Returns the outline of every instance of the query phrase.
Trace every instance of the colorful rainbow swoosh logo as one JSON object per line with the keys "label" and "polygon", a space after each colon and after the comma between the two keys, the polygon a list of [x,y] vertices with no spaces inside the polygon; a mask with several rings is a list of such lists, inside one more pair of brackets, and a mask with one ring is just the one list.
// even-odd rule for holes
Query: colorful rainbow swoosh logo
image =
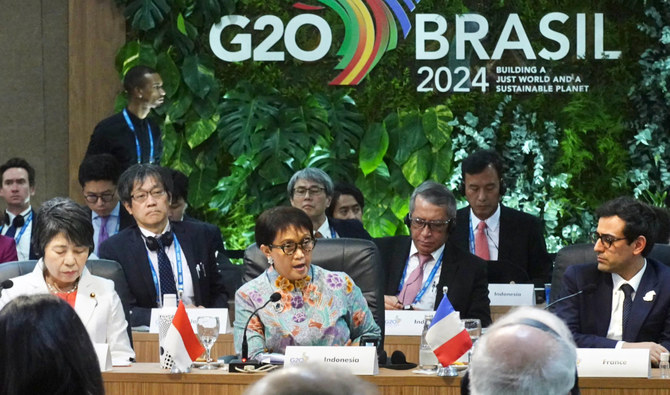
{"label": "colorful rainbow swoosh logo", "polygon": [[[393,16],[398,20],[403,33],[403,38],[407,37],[411,28],[411,23],[408,15],[397,0],[319,0],[319,2],[335,11],[343,21],[345,29],[343,42],[336,55],[343,57],[334,69],[343,70],[328,84],[333,85],[357,85],[371,71],[386,52],[396,48],[398,39],[398,30]],[[303,10],[315,11],[325,7],[309,5],[302,3],[295,3],[293,7]],[[411,0],[402,0],[411,13],[415,8],[415,3]],[[417,5],[421,0],[416,0]]]}

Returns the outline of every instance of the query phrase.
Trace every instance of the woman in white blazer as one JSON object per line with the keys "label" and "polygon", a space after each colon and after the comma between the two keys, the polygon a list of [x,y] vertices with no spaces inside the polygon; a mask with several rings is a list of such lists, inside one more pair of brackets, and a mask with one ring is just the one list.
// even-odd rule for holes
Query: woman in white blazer
{"label": "woman in white blazer", "polygon": [[42,257],[37,263],[33,272],[13,279],[13,287],[1,291],[0,308],[19,295],[50,293],[59,297],[69,303],[74,309],[86,328],[93,343],[109,343],[113,365],[127,365],[135,357],[127,333],[127,324],[120,299],[114,289],[113,281],[92,275],[85,266],[87,258],[93,250],[93,229],[89,215],[84,208],[73,201],[65,198],[54,198],[44,203],[40,209],[35,220],[35,241],[37,249]]}

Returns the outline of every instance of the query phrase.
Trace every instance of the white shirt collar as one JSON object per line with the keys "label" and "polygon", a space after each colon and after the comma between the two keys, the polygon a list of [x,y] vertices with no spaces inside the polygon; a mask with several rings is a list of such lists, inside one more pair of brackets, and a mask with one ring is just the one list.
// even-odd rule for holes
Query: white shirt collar
{"label": "white shirt collar", "polygon": [[334,238],[337,236],[331,233],[333,233],[333,232],[330,227],[328,218],[326,215],[326,218],[323,224],[316,230],[325,238]]}
{"label": "white shirt collar", "polygon": [[[20,213],[24,218],[31,212],[32,208],[32,206],[29,206],[27,209]],[[10,226],[16,216],[10,212],[6,210],[7,215],[8,213],[9,219],[9,224]]]}
{"label": "white shirt collar", "polygon": [[161,235],[170,230],[170,222],[168,221],[165,227],[162,232],[158,234],[154,234],[154,233],[147,230],[138,225],[138,227],[140,231],[144,237],[156,237]]}
{"label": "white shirt collar", "polygon": [[615,273],[612,273],[613,287],[613,291],[618,291],[622,284],[626,283],[630,285],[633,289],[635,294],[636,293],[644,273],[646,269],[647,262],[645,257],[643,266],[628,282],[619,275]]}
{"label": "white shirt collar", "polygon": [[[442,253],[445,247],[445,244],[442,244],[439,248],[432,252],[431,254],[433,258],[433,261],[437,261]],[[415,245],[413,239],[411,243],[410,253],[409,255],[410,257],[418,253],[418,250]]]}
{"label": "white shirt collar", "polygon": [[[488,218],[484,220],[487,226],[490,230],[495,232],[499,228],[500,222],[500,215],[501,209],[499,203],[495,212]],[[470,208],[470,219],[472,226],[472,230],[477,229],[477,227],[481,221],[473,212]]]}

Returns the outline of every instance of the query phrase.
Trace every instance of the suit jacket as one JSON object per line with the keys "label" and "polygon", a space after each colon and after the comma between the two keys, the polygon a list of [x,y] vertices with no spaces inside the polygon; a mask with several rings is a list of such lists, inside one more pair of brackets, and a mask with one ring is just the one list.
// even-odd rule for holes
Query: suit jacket
{"label": "suit jacket", "polygon": [[[28,260],[36,260],[40,258],[39,254],[34,243],[35,239],[36,227],[34,226],[36,215],[37,217],[38,212],[35,208],[31,207],[33,215],[30,226],[31,230],[30,237],[29,249]],[[4,230],[4,227],[9,226],[9,224],[5,224],[4,218],[0,217],[0,230]],[[18,253],[15,252],[17,256],[11,260],[2,261],[2,253],[0,253],[0,262],[18,261]],[[2,244],[0,244],[0,251],[2,251]],[[8,214],[3,213],[3,217]],[[16,243],[14,243],[15,250],[16,248]],[[26,235],[22,236],[26,238]]]}
{"label": "suit jacket", "polygon": [[368,232],[364,229],[363,225],[360,221],[352,219],[348,220],[337,219],[330,217],[328,217],[329,224],[333,227],[339,236],[343,238],[356,238],[368,240],[372,240],[372,238]]}
{"label": "suit jacket", "polygon": [[[436,309],[443,297],[443,286],[448,286],[448,297],[455,310],[460,312],[461,318],[477,318],[481,320],[482,326],[486,327],[491,323],[490,308],[490,302],[488,296],[488,285],[485,261],[459,248],[448,240],[445,246],[434,308]],[[397,236],[377,239],[374,240],[379,249],[385,274],[385,295],[396,295],[405,267],[411,247],[411,238],[407,236]]]}
{"label": "suit jacket", "polygon": [[13,238],[0,235],[0,263],[16,261],[18,260],[15,242],[14,242]]}
{"label": "suit jacket", "polygon": [[[156,293],[145,243],[138,226],[134,225],[111,237],[101,244],[99,251],[100,258],[114,260],[120,263],[124,271],[132,297],[129,301],[131,326],[149,325],[152,308],[158,307],[156,303]],[[216,265],[216,251],[209,241],[206,228],[193,222],[171,222],[171,228],[178,240],[189,267],[193,283],[195,304],[200,306],[226,308],[228,303],[223,282]],[[204,265],[204,272],[195,269],[200,262]]]}
{"label": "suit jacket", "polygon": [[[541,221],[536,217],[529,214],[500,205],[500,221],[498,261],[514,264],[525,270],[531,280],[538,286],[542,286],[550,281],[552,261],[547,251]],[[456,220],[456,227],[449,239],[462,249],[469,251],[470,221],[470,206],[458,210]]]}
{"label": "suit jacket", "polygon": [[[556,314],[565,321],[572,333],[578,347],[589,348],[613,348],[618,341],[606,338],[611,318],[613,284],[611,274],[599,271],[595,263],[569,266],[564,275],[561,297],[575,293],[591,284],[597,285],[593,293],[579,295],[556,304]],[[628,329],[634,342],[649,341],[659,343],[666,348],[670,348],[670,288],[670,268],[652,259],[647,258],[647,266],[635,295],[631,313],[628,322]],[[644,301],[645,297],[651,290],[656,293],[652,301]]]}
{"label": "suit jacket", "polygon": [[[127,329],[127,324],[120,299],[114,289],[113,281],[90,274],[89,270],[85,267],[80,278],[75,301],[74,309],[86,328],[93,343],[108,343],[110,349],[114,365],[127,365],[129,360],[135,358],[135,354],[130,345]],[[0,301],[0,309],[11,300],[21,295],[50,294],[44,279],[44,263],[40,259],[32,272],[13,279],[14,285],[10,288],[4,289]]]}

